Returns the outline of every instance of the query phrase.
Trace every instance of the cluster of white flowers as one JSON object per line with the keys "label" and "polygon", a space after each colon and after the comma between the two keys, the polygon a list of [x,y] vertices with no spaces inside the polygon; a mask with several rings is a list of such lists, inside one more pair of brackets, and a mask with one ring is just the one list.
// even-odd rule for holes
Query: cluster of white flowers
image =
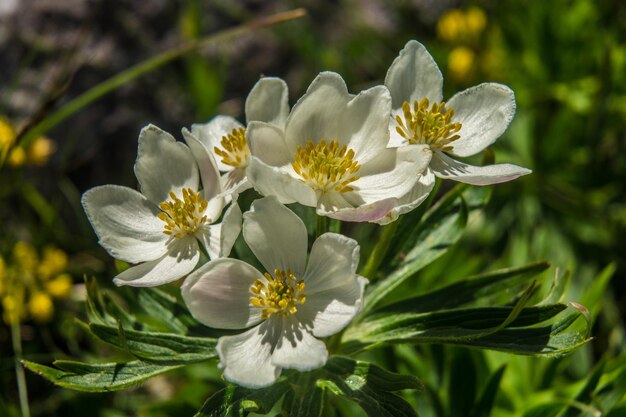
{"label": "cluster of white flowers", "polygon": [[[318,215],[345,221],[386,224],[418,206],[428,196],[437,177],[478,185],[507,182],[531,171],[508,163],[476,167],[451,158],[474,155],[493,143],[505,131],[515,112],[514,93],[505,85],[485,83],[454,95],[447,103],[442,101],[442,76],[432,57],[420,43],[411,40],[390,66],[384,84],[352,95],[339,74],[322,72],[290,111],[286,83],[278,78],[263,78],[254,86],[245,103],[247,127],[230,117],[219,116],[204,124],[196,124],[182,132],[187,146],[153,125],[141,130],[135,172],[142,191],[107,184],[85,192],[82,203],[103,247],[114,257],[136,265],[115,276],[116,285],[157,286],[185,277],[181,294],[193,316],[201,323],[218,329],[247,329],[241,334],[221,337],[216,348],[226,379],[248,387],[261,387],[274,383],[283,368],[305,371],[323,366],[329,356],[325,344],[320,339],[340,332],[360,310],[366,279],[356,274],[360,246],[351,238],[328,232],[316,239],[307,257],[307,232],[302,220],[282,204],[297,203],[315,208]],[[244,239],[266,272],[228,256],[242,228]],[[252,187],[265,197],[254,201],[249,211],[242,215],[237,202],[238,194]],[[211,260],[199,266],[203,251]]]}

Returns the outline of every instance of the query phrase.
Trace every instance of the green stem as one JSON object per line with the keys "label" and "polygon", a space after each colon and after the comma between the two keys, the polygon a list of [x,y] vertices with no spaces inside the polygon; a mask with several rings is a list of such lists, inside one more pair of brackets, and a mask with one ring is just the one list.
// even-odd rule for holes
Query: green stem
{"label": "green stem", "polygon": [[21,332],[20,324],[18,320],[12,320],[11,327],[12,342],[14,353],[15,363],[15,367],[17,382],[20,405],[22,417],[30,417],[30,411],[28,401],[28,396],[24,370],[21,363],[22,355]]}
{"label": "green stem", "polygon": [[317,218],[317,224],[316,237],[320,237],[320,236],[328,231],[328,224],[327,217],[318,215]]}
{"label": "green stem", "polygon": [[399,219],[391,223],[382,227],[382,232],[378,242],[377,242],[360,274],[365,277],[373,280],[391,244],[394,235],[400,223]]}
{"label": "green stem", "polygon": [[[224,41],[260,28],[299,18],[305,15],[306,11],[300,8],[260,18],[239,26],[213,34],[199,40],[191,41],[157,55],[121,72],[97,85],[70,101],[25,132],[20,132],[19,146],[25,147],[41,135],[86,106],[134,79],[142,75],[154,70],[187,54],[198,50],[220,41]],[[5,162],[1,160],[0,166]]]}

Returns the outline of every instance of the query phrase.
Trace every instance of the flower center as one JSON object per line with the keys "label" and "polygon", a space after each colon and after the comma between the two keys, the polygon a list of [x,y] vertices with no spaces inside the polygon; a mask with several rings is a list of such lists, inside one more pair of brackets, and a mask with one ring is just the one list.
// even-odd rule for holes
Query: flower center
{"label": "flower center", "polygon": [[203,214],[208,206],[208,201],[203,199],[199,193],[195,192],[188,188],[182,188],[183,200],[179,199],[173,192],[169,193],[171,199],[167,201],[162,202],[159,206],[162,211],[158,216],[165,224],[163,233],[177,238],[181,238],[186,235],[190,235],[194,233],[207,222],[207,216]]}
{"label": "flower center", "polygon": [[239,167],[243,167],[247,166],[247,159],[251,154],[245,136],[245,128],[235,128],[228,135],[223,136],[220,143],[222,147],[214,147],[214,152],[222,158],[221,160],[224,164],[232,166],[236,168]]}
{"label": "flower center", "polygon": [[306,300],[306,296],[303,292],[305,285],[304,280],[298,280],[289,268],[285,271],[275,268],[273,278],[267,271],[264,275],[267,280],[267,285],[258,278],[250,288],[250,292],[253,294],[250,298],[250,303],[255,306],[263,308],[261,314],[262,319],[266,319],[275,314],[285,317],[296,313],[298,305],[304,304]]}
{"label": "flower center", "polygon": [[335,140],[330,141],[327,146],[325,138],[323,139],[315,146],[310,139],[304,148],[298,144],[297,152],[294,155],[294,160],[292,166],[296,173],[301,177],[303,182],[312,188],[324,192],[331,191],[346,192],[353,191],[353,187],[349,185],[361,177],[354,175],[360,168],[359,162],[354,160],[355,153],[352,149],[348,149],[346,145],[339,147],[339,142]]}
{"label": "flower center", "polygon": [[454,148],[449,144],[460,137],[457,133],[462,128],[462,123],[454,123],[450,121],[454,115],[454,110],[449,108],[445,109],[445,102],[435,103],[429,108],[430,103],[428,99],[424,98],[421,102],[415,101],[412,106],[405,100],[402,106],[403,116],[397,115],[395,118],[398,124],[395,130],[412,144],[427,144],[434,150],[440,150],[445,152],[449,152]]}

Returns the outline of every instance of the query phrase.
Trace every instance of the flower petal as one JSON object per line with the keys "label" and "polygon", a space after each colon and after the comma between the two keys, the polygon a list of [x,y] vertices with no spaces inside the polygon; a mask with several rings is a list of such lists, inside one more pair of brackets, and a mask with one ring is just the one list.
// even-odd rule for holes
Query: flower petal
{"label": "flower petal", "polygon": [[250,92],[245,103],[245,111],[247,122],[256,121],[260,121],[270,123],[282,127],[285,123],[289,113],[288,96],[288,89],[287,85],[282,79],[275,77],[264,77],[257,82]]}
{"label": "flower petal", "polygon": [[292,162],[295,150],[289,150],[287,147],[283,130],[276,126],[267,123],[259,122],[251,122],[246,133],[248,139],[250,150],[252,155],[258,158],[268,165],[278,167],[286,165]]}
{"label": "flower petal", "polygon": [[461,157],[473,155],[481,151],[493,143],[501,136],[508,126],[514,115],[516,107],[514,93],[510,88],[504,85],[495,83],[485,83],[467,89],[454,95],[448,102],[447,107],[454,110],[453,121],[462,123],[461,129],[458,133],[461,137],[452,143],[453,149],[451,153]]}
{"label": "flower petal", "polygon": [[297,317],[304,323],[311,325],[313,334],[318,337],[326,337],[338,332],[346,326],[360,310],[362,303],[364,288],[368,281],[364,278],[357,276],[355,272],[359,259],[359,248],[357,243],[353,240],[337,234],[327,233],[316,240],[311,251],[311,255],[305,276],[305,292],[308,300],[298,309]]}
{"label": "flower petal", "polygon": [[222,223],[205,226],[202,231],[197,233],[196,236],[200,241],[207,251],[211,259],[215,259],[229,256],[233,246],[241,230],[242,224],[242,215],[240,207],[234,202],[226,211],[223,218]]}
{"label": "flower petal", "polygon": [[[350,203],[341,192],[330,192],[321,196],[316,211],[319,216],[326,216],[338,220],[354,222],[375,222],[382,218],[397,205],[397,198],[382,199],[372,203],[366,204],[356,195]],[[355,193],[345,193],[349,195]]]}
{"label": "flower petal", "polygon": [[288,173],[287,169],[283,169],[270,166],[266,164],[256,157],[250,157],[247,172],[248,179],[259,193],[266,196],[276,196],[281,203],[286,204],[297,202],[306,206],[315,207],[317,203],[317,197],[314,191],[302,182]]}
{"label": "flower petal", "polygon": [[296,104],[286,122],[285,135],[287,146],[291,152],[295,154],[297,145],[305,146],[309,139],[316,143],[323,138],[330,140],[339,139],[340,129],[340,118],[352,96],[348,92],[345,82],[338,73],[331,72],[322,72],[313,81],[304,95]]}
{"label": "flower petal", "polygon": [[400,215],[411,211],[421,204],[428,196],[434,187],[435,181],[435,176],[432,170],[429,168],[423,173],[410,191],[398,201],[398,206],[394,208],[383,218],[375,223],[382,225],[384,225],[397,220]]}
{"label": "flower petal", "polygon": [[436,152],[432,159],[430,167],[438,177],[475,185],[488,185],[510,181],[532,172],[531,170],[511,164],[498,164],[479,167],[466,164],[451,158],[441,152]]}
{"label": "flower petal", "polygon": [[420,175],[427,167],[433,154],[427,145],[407,145],[400,148],[388,148],[383,150],[375,161],[376,165],[362,166],[362,176],[352,184],[357,194],[368,204],[381,200],[391,198],[399,199],[410,191],[418,180]]}
{"label": "flower petal", "polygon": [[[221,147],[221,141],[222,137],[228,135],[235,129],[245,128],[244,126],[232,117],[228,116],[219,115],[210,120],[208,123],[200,124],[193,124],[191,127],[191,132],[212,154],[215,147]],[[221,158],[215,158],[218,169],[223,172],[229,171],[233,169],[233,167],[222,162],[221,163]]]}
{"label": "flower petal", "polygon": [[259,388],[271,385],[280,376],[281,368],[274,365],[271,360],[272,350],[280,336],[280,332],[275,330],[273,320],[267,320],[259,325],[241,334],[221,337],[218,341],[216,349],[220,359],[220,366],[224,371],[224,378],[229,381],[248,388]]}
{"label": "flower petal", "polygon": [[385,78],[385,85],[390,91],[392,98],[392,108],[395,110],[401,108],[403,102],[407,101],[411,103],[416,100],[420,101],[424,98],[428,98],[432,102],[438,102],[442,101],[442,95],[443,77],[437,65],[424,46],[415,40],[410,40],[400,52],[399,56],[395,59],[389,68]]}
{"label": "flower petal", "polygon": [[157,205],[169,199],[169,192],[173,192],[177,195],[181,194],[182,188],[189,188],[196,191],[199,183],[198,170],[194,159],[188,147],[182,143],[177,142],[170,134],[153,125],[148,125],[142,129],[139,138],[138,156],[135,165],[135,174],[140,184],[142,192],[148,199]]}
{"label": "flower petal", "polygon": [[194,157],[198,165],[202,182],[204,198],[208,200],[212,199],[213,197],[222,192],[221,180],[212,149],[210,149],[186,128],[182,128],[182,134]]}
{"label": "flower petal", "polygon": [[245,168],[239,167],[235,169],[222,175],[221,180],[223,189],[225,193],[230,194],[235,194],[237,195],[248,189],[252,188],[252,184],[250,182],[247,178]]}
{"label": "flower petal", "polygon": [[181,238],[172,238],[168,245],[168,252],[160,258],[152,261],[146,262],[130,268],[117,275],[114,279],[114,283],[119,286],[126,285],[137,287],[152,287],[172,282],[186,275],[192,271],[198,262],[200,256],[196,240],[190,237],[185,237]]}
{"label": "flower petal", "polygon": [[132,263],[154,260],[165,254],[167,250],[166,243],[169,237],[163,233],[164,223],[157,216],[160,210],[140,193],[130,188],[113,185],[106,185],[93,188],[84,193],[81,201],[88,218],[98,236],[100,245],[104,247],[114,258],[119,259]]}
{"label": "flower petal", "polygon": [[188,276],[181,287],[182,296],[189,310],[195,319],[206,326],[223,329],[243,329],[259,323],[261,319],[261,309],[250,304],[251,293],[250,288],[256,279],[262,279],[263,275],[255,268],[240,260],[227,258],[222,258],[210,261]]}
{"label": "flower petal", "polygon": [[282,321],[282,332],[271,358],[272,363],[277,366],[282,368],[295,369],[299,371],[307,371],[319,368],[325,365],[328,358],[328,352],[324,343],[313,336],[294,316],[283,318],[275,318]]}
{"label": "flower petal", "polygon": [[307,253],[307,233],[305,225],[299,217],[286,207],[279,203],[275,197],[271,196],[256,200],[252,203],[251,210],[244,214],[243,235],[247,244],[266,270],[272,274],[275,268],[279,268],[284,271],[290,268],[298,278],[304,273]]}
{"label": "flower petal", "polygon": [[327,140],[337,139],[341,143],[346,145],[355,152],[355,158],[362,165],[377,157],[380,151],[385,149],[389,140],[389,132],[388,125],[390,121],[391,97],[388,90],[383,86],[377,86],[361,92],[348,103],[344,112],[339,108],[334,110],[340,113],[339,130],[337,137],[330,137],[326,136]]}

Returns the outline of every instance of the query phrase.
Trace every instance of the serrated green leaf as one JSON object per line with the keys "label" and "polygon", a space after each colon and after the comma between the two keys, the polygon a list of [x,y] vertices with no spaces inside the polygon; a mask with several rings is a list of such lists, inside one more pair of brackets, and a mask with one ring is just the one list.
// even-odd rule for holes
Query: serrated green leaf
{"label": "serrated green leaf", "polygon": [[178,364],[202,362],[216,357],[215,346],[218,340],[211,338],[192,337],[174,334],[128,330],[97,324],[92,324],[88,327],[92,333],[105,342],[127,351],[138,358],[147,362],[173,365]]}
{"label": "serrated green leaf", "polygon": [[24,367],[55,384],[62,387],[80,391],[93,392],[103,392],[120,390],[134,386],[152,377],[180,367],[180,365],[164,366],[137,361],[122,363],[89,364],[70,361],[55,361],[54,364],[58,369],[28,361],[23,361]]}
{"label": "serrated green leaf", "polygon": [[265,388],[254,390],[233,385],[229,385],[225,388],[219,391],[209,398],[194,417],[237,417],[247,415],[248,412],[268,413],[273,407],[275,403],[281,399],[289,389],[289,383],[283,378],[272,385]]}
{"label": "serrated green leaf", "polygon": [[162,291],[155,288],[142,288],[137,293],[137,301],[140,307],[152,318],[156,319],[163,329],[154,329],[157,330],[162,330],[166,329],[180,334],[186,334],[190,326],[196,322],[191,317],[187,309],[183,306],[172,296]]}
{"label": "serrated green leaf", "polygon": [[[332,389],[328,392],[345,397],[357,403],[370,417],[417,417],[416,413],[406,401],[393,392],[405,389],[422,389],[422,384],[415,376],[396,374],[385,370],[372,364],[343,357],[334,356],[330,358],[326,366],[317,372],[321,380],[332,381]],[[317,386],[330,386],[326,382]]]}
{"label": "serrated green leaf", "polygon": [[417,313],[454,308],[470,303],[516,285],[522,284],[549,267],[548,262],[538,262],[518,267],[502,269],[474,276],[433,291],[388,305],[375,312],[410,312]]}
{"label": "serrated green leaf", "polygon": [[363,310],[363,315],[378,306],[387,295],[405,281],[413,276],[421,269],[439,257],[460,238],[467,222],[467,206],[463,200],[456,197],[452,200],[454,204],[450,203],[445,199],[433,208],[425,217],[422,222],[423,226],[416,231],[417,246],[407,249],[403,249],[403,259],[398,268],[377,284],[369,286]]}
{"label": "serrated green leaf", "polygon": [[348,328],[342,339],[344,351],[351,352],[362,349],[370,349],[381,343],[443,343],[458,342],[475,339],[498,332],[508,326],[515,327],[533,325],[552,318],[567,307],[562,304],[548,306],[523,308],[534,291],[534,285],[531,285],[514,307],[486,307],[454,310],[425,313],[381,313],[375,314]]}

